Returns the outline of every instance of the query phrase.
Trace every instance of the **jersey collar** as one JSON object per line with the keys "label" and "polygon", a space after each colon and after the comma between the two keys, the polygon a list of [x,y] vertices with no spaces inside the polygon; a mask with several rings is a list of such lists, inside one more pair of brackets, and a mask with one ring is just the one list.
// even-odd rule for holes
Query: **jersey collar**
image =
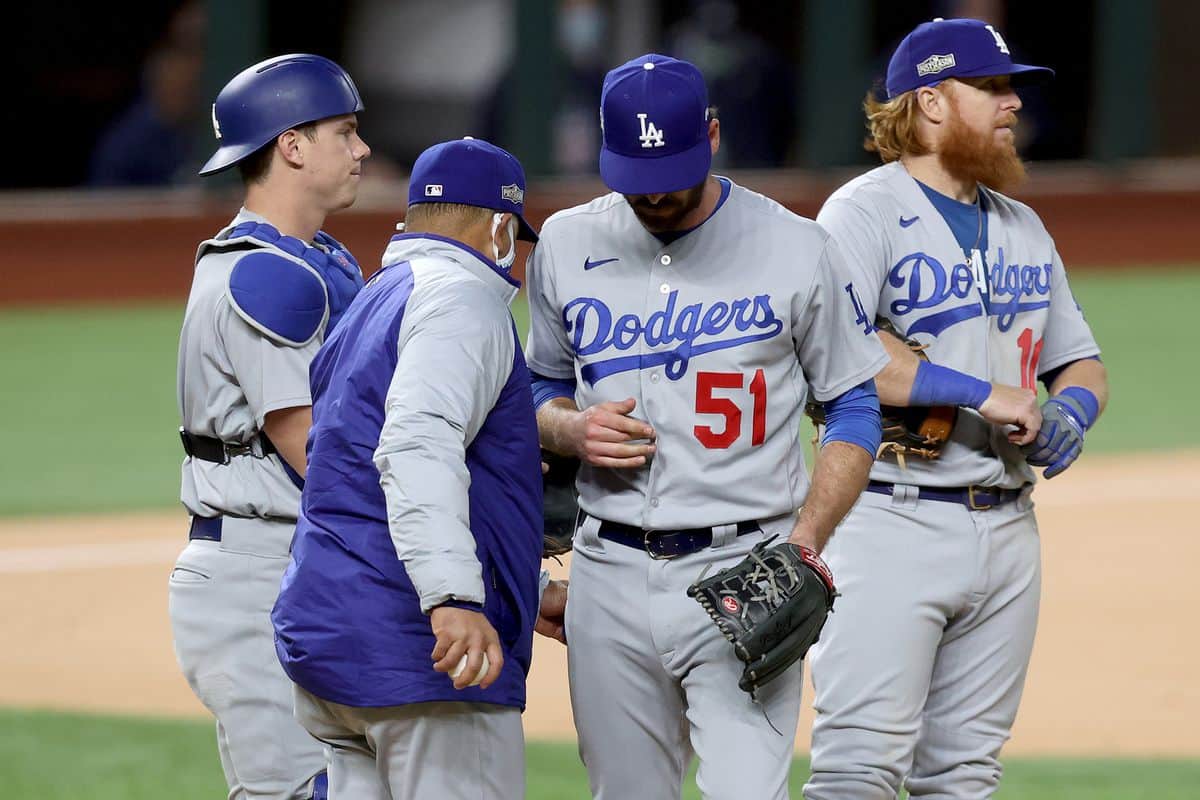
{"label": "jersey collar", "polygon": [[441,257],[458,263],[494,290],[507,303],[511,303],[521,285],[515,278],[477,250],[454,239],[431,233],[423,232],[398,234],[392,237],[384,253],[382,261],[384,267],[400,261],[425,256]]}

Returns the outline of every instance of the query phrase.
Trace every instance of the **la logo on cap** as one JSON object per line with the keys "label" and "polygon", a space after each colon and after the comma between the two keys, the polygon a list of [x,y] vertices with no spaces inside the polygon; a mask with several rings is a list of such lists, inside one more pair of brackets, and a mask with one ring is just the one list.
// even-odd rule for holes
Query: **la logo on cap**
{"label": "la logo on cap", "polygon": [[990,24],[984,27],[991,33],[994,38],[995,43],[1000,52],[1004,53],[1006,55],[1010,55],[1009,49],[1000,33]]}
{"label": "la logo on cap", "polygon": [[641,134],[638,138],[643,148],[661,147],[665,145],[664,134],[653,122],[647,122],[647,113],[638,113],[637,116],[640,122]]}

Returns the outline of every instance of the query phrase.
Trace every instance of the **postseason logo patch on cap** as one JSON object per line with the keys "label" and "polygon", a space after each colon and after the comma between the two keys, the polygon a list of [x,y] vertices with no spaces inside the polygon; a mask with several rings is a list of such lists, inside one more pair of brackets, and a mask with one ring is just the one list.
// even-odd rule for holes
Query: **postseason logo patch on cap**
{"label": "postseason logo patch on cap", "polygon": [[501,198],[506,201],[519,205],[523,203],[524,191],[516,184],[509,184],[501,187]]}
{"label": "postseason logo patch on cap", "polygon": [[916,68],[918,76],[923,76],[940,73],[945,70],[956,66],[956,61],[953,54],[948,54],[942,55],[934,54],[927,59],[919,63]]}

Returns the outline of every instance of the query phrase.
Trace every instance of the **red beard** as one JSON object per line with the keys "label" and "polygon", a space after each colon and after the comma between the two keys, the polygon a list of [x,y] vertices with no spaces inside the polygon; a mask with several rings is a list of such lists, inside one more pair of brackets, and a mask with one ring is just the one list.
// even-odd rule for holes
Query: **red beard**
{"label": "red beard", "polygon": [[[1011,141],[996,143],[993,131],[983,136],[969,128],[963,121],[952,101],[953,112],[947,122],[948,128],[945,137],[939,145],[938,154],[942,166],[952,175],[960,179],[977,182],[1002,193],[1008,193],[1022,184],[1026,177],[1025,167]],[[1015,125],[1016,119],[1014,114],[1006,123]]]}

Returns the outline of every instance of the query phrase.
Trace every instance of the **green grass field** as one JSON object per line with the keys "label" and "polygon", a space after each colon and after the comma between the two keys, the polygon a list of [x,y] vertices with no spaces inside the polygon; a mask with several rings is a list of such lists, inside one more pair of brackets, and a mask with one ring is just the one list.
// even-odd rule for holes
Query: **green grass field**
{"label": "green grass field", "polygon": [[[5,797],[45,800],[162,800],[211,800],[225,795],[224,783],[216,756],[212,725],[205,722],[149,720],[39,712],[0,711],[0,786]],[[1200,761],[1167,761],[1014,759],[1007,763],[1000,800],[1194,800],[1200,783]],[[528,800],[571,800],[588,797],[586,776],[572,744],[539,742],[528,745]],[[792,773],[791,794],[796,799],[809,771],[806,760],[796,760]],[[683,798],[701,797],[690,781]]]}
{"label": "green grass field", "polygon": [[[0,389],[0,437],[6,452],[0,463],[0,516],[166,508],[176,505],[179,459],[174,366],[182,305],[130,308],[13,310],[0,312],[0,363],[5,367]],[[215,798],[225,795],[210,724],[0,710],[0,795],[44,800],[85,797],[106,800]],[[1200,446],[1200,428],[1183,422],[1200,388],[1186,323],[1193,298],[1200,296],[1200,268],[1186,271],[1138,270],[1075,276],[1072,284],[1104,349],[1114,394],[1107,416],[1088,439],[1089,453]],[[999,797],[1009,800],[1171,800],[1200,797],[1200,761],[1062,760],[1012,759]],[[528,751],[529,799],[540,800],[587,797],[586,778],[572,744],[532,743]],[[807,763],[798,760],[793,771],[793,798],[807,775]],[[520,327],[526,328],[524,304],[515,309]],[[684,796],[699,797],[693,783]]]}
{"label": "green grass field", "polygon": [[[8,456],[0,461],[0,515],[169,507],[177,503],[179,452],[175,398],[175,360],[182,304],[159,307],[13,310],[0,312],[0,362],[6,371],[0,389],[0,437]],[[1106,417],[1088,437],[1089,453],[1200,446],[1200,427],[1182,423],[1200,389],[1200,374],[1186,366],[1196,362],[1187,325],[1194,297],[1200,296],[1200,268],[1174,271],[1132,269],[1115,273],[1076,275],[1074,289],[1101,344],[1112,382],[1112,400]],[[528,328],[523,297],[514,309],[521,329]]]}

